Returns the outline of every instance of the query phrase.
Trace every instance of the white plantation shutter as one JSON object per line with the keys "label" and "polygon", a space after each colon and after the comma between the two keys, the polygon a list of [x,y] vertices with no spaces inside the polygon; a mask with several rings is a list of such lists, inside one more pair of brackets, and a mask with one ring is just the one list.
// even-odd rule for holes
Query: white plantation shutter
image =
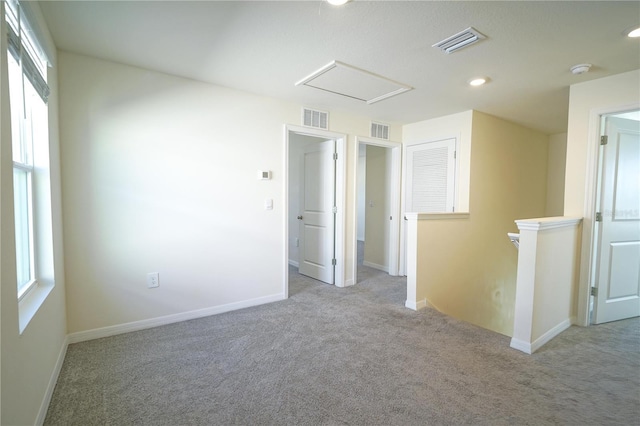
{"label": "white plantation shutter", "polygon": [[423,213],[446,212],[454,212],[455,180],[455,138],[439,141],[407,146],[407,202],[406,211]]}

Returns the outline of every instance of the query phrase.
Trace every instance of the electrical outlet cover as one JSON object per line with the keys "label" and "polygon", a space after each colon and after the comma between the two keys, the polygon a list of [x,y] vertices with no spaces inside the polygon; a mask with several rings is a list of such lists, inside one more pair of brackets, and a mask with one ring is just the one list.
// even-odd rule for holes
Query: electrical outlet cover
{"label": "electrical outlet cover", "polygon": [[147,287],[150,288],[155,288],[159,287],[159,275],[158,271],[153,273],[148,273],[147,276]]}

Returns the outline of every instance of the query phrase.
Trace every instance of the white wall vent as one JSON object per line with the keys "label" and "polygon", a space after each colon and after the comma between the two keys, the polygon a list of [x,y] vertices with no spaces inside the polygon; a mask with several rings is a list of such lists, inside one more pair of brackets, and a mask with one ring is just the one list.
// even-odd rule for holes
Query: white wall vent
{"label": "white wall vent", "polygon": [[486,37],[473,28],[470,27],[431,46],[439,49],[445,53],[449,54],[475,43],[486,38]]}
{"label": "white wall vent", "polygon": [[303,113],[302,122],[304,126],[318,128],[328,130],[329,126],[328,121],[329,117],[327,112],[303,108]]}
{"label": "white wall vent", "polygon": [[371,137],[376,138],[388,140],[389,138],[389,126],[385,124],[373,122],[371,122],[370,135]]}

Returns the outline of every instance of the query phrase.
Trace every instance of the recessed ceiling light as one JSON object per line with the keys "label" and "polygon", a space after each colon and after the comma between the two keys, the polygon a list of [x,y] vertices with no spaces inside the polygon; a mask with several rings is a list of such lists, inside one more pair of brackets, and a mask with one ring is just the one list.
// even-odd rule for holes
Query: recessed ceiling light
{"label": "recessed ceiling light", "polygon": [[327,0],[328,3],[335,6],[340,6],[345,4],[350,0]]}
{"label": "recessed ceiling light", "polygon": [[628,37],[632,38],[636,38],[640,37],[640,27],[635,27],[637,28],[633,28],[626,33]]}
{"label": "recessed ceiling light", "polygon": [[468,81],[468,84],[472,86],[479,86],[483,85],[487,83],[489,79],[486,77],[477,77]]}

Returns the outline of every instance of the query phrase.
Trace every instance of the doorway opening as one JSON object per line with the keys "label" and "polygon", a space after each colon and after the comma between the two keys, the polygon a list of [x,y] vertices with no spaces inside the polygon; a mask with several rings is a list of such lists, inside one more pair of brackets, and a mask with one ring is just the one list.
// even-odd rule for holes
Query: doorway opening
{"label": "doorway opening", "polygon": [[356,185],[354,193],[356,210],[354,220],[354,250],[353,283],[358,282],[357,272],[359,264],[384,271],[393,276],[398,276],[399,253],[400,199],[401,161],[401,147],[399,143],[383,141],[371,138],[356,137],[357,154],[355,165]]}
{"label": "doorway opening", "polygon": [[593,234],[590,290],[589,316],[591,325],[640,316],[640,109],[631,112],[605,114],[600,117],[600,141],[598,157]]}
{"label": "doorway opening", "polygon": [[285,225],[285,248],[284,295],[289,296],[289,266],[294,267],[303,274],[320,281],[341,287],[345,286],[345,181],[346,135],[321,130],[290,125],[285,125],[285,192],[286,196]]}

